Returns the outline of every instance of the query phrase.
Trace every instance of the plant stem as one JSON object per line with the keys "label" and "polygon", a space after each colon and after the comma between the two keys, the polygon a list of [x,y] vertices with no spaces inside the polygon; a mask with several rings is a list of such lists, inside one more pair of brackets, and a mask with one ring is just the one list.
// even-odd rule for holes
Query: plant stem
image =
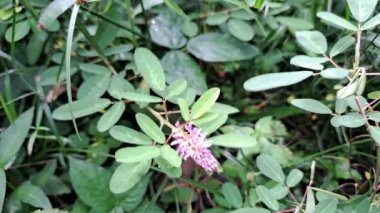
{"label": "plant stem", "polygon": [[362,32],[360,28],[360,24],[359,26],[359,29],[356,34],[356,38],[355,53],[355,59],[353,68],[353,72],[356,73],[359,71],[360,59],[360,52],[361,38]]}
{"label": "plant stem", "polygon": [[163,118],[160,114],[161,113],[159,113],[150,107],[147,107],[147,108],[160,122],[160,123],[165,125],[169,127],[169,129],[170,127],[172,131],[176,131],[174,130],[178,129],[167,120]]}

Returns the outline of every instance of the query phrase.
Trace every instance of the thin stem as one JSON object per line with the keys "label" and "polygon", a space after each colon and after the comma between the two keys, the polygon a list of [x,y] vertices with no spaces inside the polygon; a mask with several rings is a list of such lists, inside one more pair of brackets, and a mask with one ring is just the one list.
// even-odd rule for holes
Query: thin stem
{"label": "thin stem", "polygon": [[160,122],[161,123],[169,127],[173,132],[177,130],[178,129],[167,120],[162,117],[159,113],[150,107],[147,107],[147,108]]}
{"label": "thin stem", "polygon": [[355,59],[354,63],[353,70],[354,73],[358,72],[360,63],[360,54],[361,38],[362,32],[360,28],[360,24],[359,26],[359,29],[356,34],[356,38],[355,53]]}
{"label": "thin stem", "polygon": [[325,54],[322,55],[332,64],[337,68],[341,68],[333,59]]}

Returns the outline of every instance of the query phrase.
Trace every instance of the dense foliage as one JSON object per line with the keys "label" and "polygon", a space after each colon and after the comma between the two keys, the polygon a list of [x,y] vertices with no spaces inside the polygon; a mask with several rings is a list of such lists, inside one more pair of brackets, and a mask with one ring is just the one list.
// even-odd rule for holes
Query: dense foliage
{"label": "dense foliage", "polygon": [[1,0],[0,5],[0,113],[2,117],[0,141],[0,212],[115,212],[175,212],[232,213],[301,212],[311,213],[358,212],[380,213],[379,179],[380,175],[380,112],[378,108],[380,96],[378,75],[380,38],[376,30],[380,22],[377,0],[204,0],[196,1],[168,0]]}

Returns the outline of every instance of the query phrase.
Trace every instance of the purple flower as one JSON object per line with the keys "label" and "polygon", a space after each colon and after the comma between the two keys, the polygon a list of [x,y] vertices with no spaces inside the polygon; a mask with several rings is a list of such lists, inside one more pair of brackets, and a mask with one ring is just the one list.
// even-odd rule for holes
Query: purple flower
{"label": "purple flower", "polygon": [[188,123],[182,128],[177,121],[176,125],[177,131],[173,135],[174,140],[173,140],[170,145],[177,146],[176,149],[179,155],[186,161],[189,157],[193,159],[196,164],[202,167],[205,171],[210,172],[218,172],[219,168],[219,164],[218,162],[209,149],[212,144],[201,131],[201,130],[194,126],[190,123]]}

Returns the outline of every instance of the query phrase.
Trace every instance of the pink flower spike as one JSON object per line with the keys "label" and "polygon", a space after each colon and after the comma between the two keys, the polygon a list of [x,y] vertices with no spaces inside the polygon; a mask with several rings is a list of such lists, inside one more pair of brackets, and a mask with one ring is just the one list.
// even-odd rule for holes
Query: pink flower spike
{"label": "pink flower spike", "polygon": [[188,123],[182,128],[178,122],[176,123],[177,131],[173,135],[173,140],[170,145],[176,146],[177,153],[181,156],[182,159],[187,160],[189,157],[194,160],[195,163],[201,167],[207,172],[211,173],[219,171],[219,163],[213,155],[209,148],[212,144],[206,137],[206,135],[201,132],[201,130],[194,126],[190,123]]}

